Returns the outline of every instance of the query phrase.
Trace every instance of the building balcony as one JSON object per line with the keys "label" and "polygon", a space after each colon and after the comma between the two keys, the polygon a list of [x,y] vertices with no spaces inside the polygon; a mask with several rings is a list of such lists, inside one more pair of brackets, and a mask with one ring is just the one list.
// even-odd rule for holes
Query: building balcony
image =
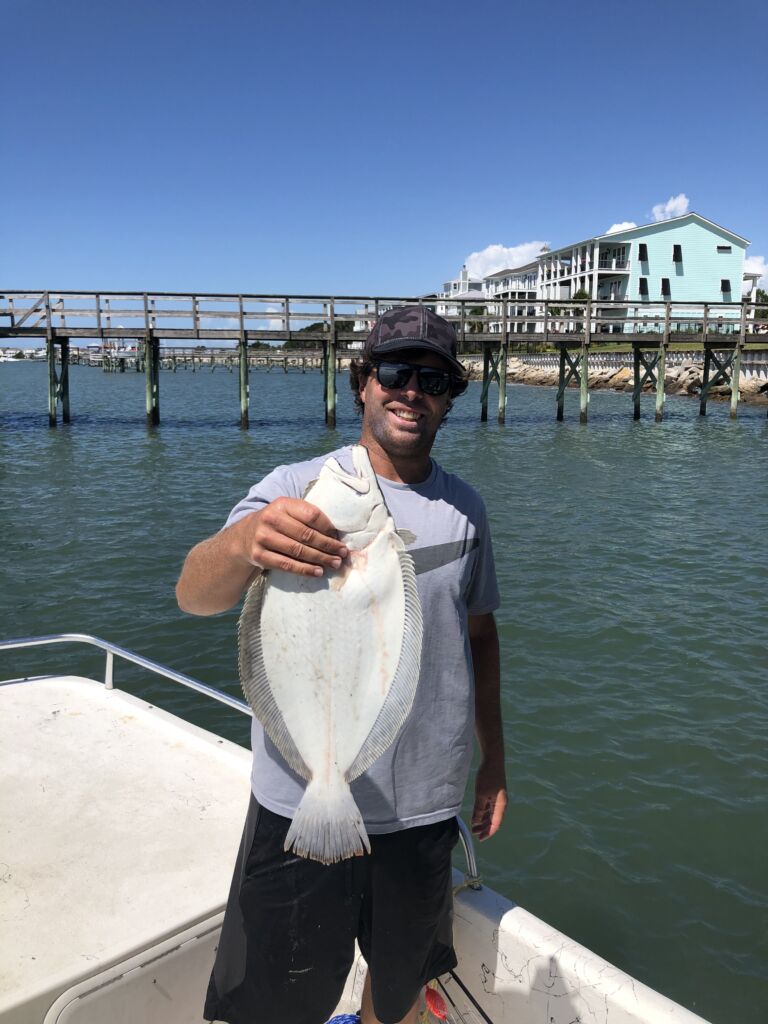
{"label": "building balcony", "polygon": [[629,271],[630,265],[628,259],[613,259],[606,257],[600,257],[598,264],[598,269],[601,270],[624,271]]}

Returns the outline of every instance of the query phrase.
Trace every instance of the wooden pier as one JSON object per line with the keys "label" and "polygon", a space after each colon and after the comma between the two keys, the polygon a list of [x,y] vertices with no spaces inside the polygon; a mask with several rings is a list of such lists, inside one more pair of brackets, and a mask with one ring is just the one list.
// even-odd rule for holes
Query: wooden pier
{"label": "wooden pier", "polygon": [[646,384],[656,387],[655,421],[664,419],[666,356],[679,345],[702,352],[704,370],[698,411],[705,416],[711,388],[725,383],[731,390],[730,416],[736,419],[739,400],[739,375],[745,348],[768,345],[768,306],[758,303],[626,302],[597,299],[543,300],[510,296],[459,300],[439,297],[295,296],[214,294],[8,291],[0,294],[0,339],[44,339],[47,359],[49,425],[56,427],[60,406],[63,423],[70,422],[69,363],[89,361],[87,342],[97,343],[101,368],[123,373],[129,366],[145,374],[146,425],[156,427],[160,421],[160,371],[223,365],[237,371],[240,427],[249,427],[250,369],[260,365],[321,370],[326,425],[336,427],[336,375],[350,358],[359,357],[363,341],[380,312],[397,305],[422,304],[436,310],[457,327],[460,359],[478,358],[482,362],[481,420],[487,421],[491,384],[498,385],[498,423],[506,422],[509,354],[554,351],[560,356],[555,416],[564,419],[566,390],[571,381],[579,387],[579,421],[588,421],[590,353],[631,348],[634,384],[632,416],[640,419],[640,396]]}

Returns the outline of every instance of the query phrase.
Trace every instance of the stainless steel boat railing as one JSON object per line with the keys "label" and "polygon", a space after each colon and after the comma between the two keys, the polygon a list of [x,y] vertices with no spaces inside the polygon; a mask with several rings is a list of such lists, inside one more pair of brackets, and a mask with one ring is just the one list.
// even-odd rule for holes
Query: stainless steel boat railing
{"label": "stainless steel boat railing", "polygon": [[109,689],[113,688],[114,656],[135,664],[155,674],[162,676],[222,703],[240,712],[252,716],[252,711],[246,702],[231,696],[192,678],[119,646],[92,635],[75,633],[64,633],[37,637],[19,638],[0,642],[0,651],[44,646],[71,642],[89,645],[103,650],[106,655],[104,685]]}
{"label": "stainless steel boat railing", "polygon": [[[114,685],[114,658],[117,657],[184,686],[252,717],[252,711],[246,702],[230,696],[193,678],[103,639],[88,634],[72,633],[64,633],[34,637],[14,638],[0,642],[0,651],[38,647],[67,643],[80,643],[103,650],[105,654],[104,685],[111,690]],[[481,885],[471,833],[464,821],[459,817],[459,836],[467,864],[463,888],[480,889]]]}

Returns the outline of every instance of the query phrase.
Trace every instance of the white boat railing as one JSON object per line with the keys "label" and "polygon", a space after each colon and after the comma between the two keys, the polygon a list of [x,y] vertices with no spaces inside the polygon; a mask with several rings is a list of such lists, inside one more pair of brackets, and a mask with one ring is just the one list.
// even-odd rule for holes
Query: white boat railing
{"label": "white boat railing", "polygon": [[[111,690],[114,685],[114,658],[117,657],[191,689],[252,717],[252,710],[246,702],[220,691],[193,678],[103,639],[88,634],[72,633],[62,633],[34,637],[12,638],[8,640],[0,640],[0,651],[14,650],[68,643],[79,643],[98,648],[105,652],[104,686]],[[478,873],[475,853],[470,830],[458,815],[459,835],[467,863],[464,886],[474,889],[481,889],[481,881]]]}
{"label": "white boat railing", "polygon": [[17,638],[0,642],[0,650],[19,649],[66,643],[81,643],[101,649],[106,655],[104,686],[109,689],[113,688],[114,656],[131,662],[155,674],[162,676],[222,703],[242,713],[252,716],[252,711],[246,702],[231,696],[192,678],[119,646],[92,635],[75,633],[64,633],[37,637]]}

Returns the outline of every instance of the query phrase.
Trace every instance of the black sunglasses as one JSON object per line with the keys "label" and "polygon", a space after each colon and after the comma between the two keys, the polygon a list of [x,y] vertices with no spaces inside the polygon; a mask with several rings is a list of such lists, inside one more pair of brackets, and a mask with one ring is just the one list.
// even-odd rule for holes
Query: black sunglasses
{"label": "black sunglasses", "polygon": [[374,368],[378,382],[384,389],[402,389],[408,384],[414,372],[417,374],[418,389],[425,394],[432,396],[444,395],[449,389],[451,382],[451,373],[446,370],[403,362],[382,362],[375,364]]}

